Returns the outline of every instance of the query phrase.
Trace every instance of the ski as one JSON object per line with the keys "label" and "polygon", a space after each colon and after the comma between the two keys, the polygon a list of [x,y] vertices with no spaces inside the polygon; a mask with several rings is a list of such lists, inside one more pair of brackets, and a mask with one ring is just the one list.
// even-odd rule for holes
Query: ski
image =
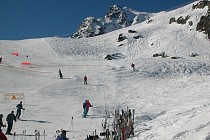
{"label": "ski", "polygon": [[[16,134],[13,136],[38,136],[36,134]],[[40,134],[39,136],[46,136],[46,134]]]}

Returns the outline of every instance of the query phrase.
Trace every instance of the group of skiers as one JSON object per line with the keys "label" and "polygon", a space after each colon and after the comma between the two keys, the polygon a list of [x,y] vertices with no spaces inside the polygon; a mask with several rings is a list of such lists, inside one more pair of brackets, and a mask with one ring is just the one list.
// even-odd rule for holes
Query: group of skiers
{"label": "group of skiers", "polygon": [[[23,108],[22,101],[20,101],[20,103],[16,106],[17,110],[16,115],[14,115],[14,111],[10,111],[12,112],[8,114],[6,118],[7,124],[7,129],[5,134],[8,135],[12,135],[11,131],[13,126],[13,122],[15,121],[16,123],[17,119],[20,119],[21,111],[21,110],[25,110],[25,108]],[[93,107],[89,101],[90,100],[85,100],[85,102],[83,104],[83,116],[85,119],[88,115],[88,112],[90,107]],[[3,118],[3,114],[0,114],[0,140],[7,140],[7,138],[4,134],[1,129],[1,127],[6,127],[6,125],[4,125],[2,120]],[[64,130],[62,130],[60,135],[55,139],[58,140],[69,140],[66,137],[66,131]],[[63,78],[63,76],[61,71],[59,68],[59,75],[62,80]],[[85,74],[84,79],[84,84],[87,84],[87,77]],[[133,69],[134,70],[135,70],[135,66],[132,62],[131,66]],[[0,63],[2,59],[3,58],[0,58]]]}
{"label": "group of skiers", "polygon": [[[6,118],[7,124],[7,129],[5,134],[8,135],[12,135],[11,131],[13,126],[13,122],[15,121],[16,123],[17,119],[20,119],[21,111],[21,110],[25,110],[25,108],[23,108],[22,101],[20,101],[20,103],[16,106],[17,110],[16,116],[15,114],[14,116],[14,111],[10,111],[12,112],[8,114]],[[0,140],[7,140],[7,138],[4,134],[1,129],[1,127],[6,127],[6,125],[4,125],[2,120],[3,118],[3,114],[0,114]]]}
{"label": "group of skiers", "polygon": [[[83,104],[83,117],[87,117],[87,114],[89,110],[89,107],[94,107],[90,104],[89,100],[85,100],[85,102]],[[60,79],[63,79],[63,76],[61,71],[59,68],[59,73]],[[84,79],[84,84],[87,84],[87,77],[85,74]],[[132,62],[131,66],[133,69],[134,72],[135,70],[135,64],[133,63]]]}
{"label": "group of skiers", "polygon": [[[58,71],[60,79],[63,79],[63,75],[60,69],[58,70],[60,71]],[[87,84],[87,76],[85,74],[84,79],[84,84]]]}
{"label": "group of skiers", "polygon": [[[60,79],[63,79],[63,75],[60,69],[58,70],[60,71],[58,71]],[[133,63],[132,62],[131,66],[133,69],[133,71],[137,70],[135,68],[135,64]],[[84,79],[84,84],[87,84],[87,76],[85,74]]]}

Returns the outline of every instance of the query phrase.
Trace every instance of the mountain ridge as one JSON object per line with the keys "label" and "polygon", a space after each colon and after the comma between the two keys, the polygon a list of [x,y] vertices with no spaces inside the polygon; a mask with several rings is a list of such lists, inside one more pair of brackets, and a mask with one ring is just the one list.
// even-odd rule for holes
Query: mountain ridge
{"label": "mountain ridge", "polygon": [[139,23],[148,19],[153,15],[152,13],[140,12],[138,12],[127,7],[123,7],[116,5],[112,5],[114,6],[111,6],[104,18],[100,18],[96,19],[93,17],[88,17],[83,20],[79,28],[71,37],[74,38],[91,37],[104,34],[115,30],[133,25]]}

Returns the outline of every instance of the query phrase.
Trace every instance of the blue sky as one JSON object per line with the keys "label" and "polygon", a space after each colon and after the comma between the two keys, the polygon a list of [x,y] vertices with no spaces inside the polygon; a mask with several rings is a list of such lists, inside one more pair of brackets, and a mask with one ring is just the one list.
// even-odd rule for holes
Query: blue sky
{"label": "blue sky", "polygon": [[89,16],[92,16],[96,18],[103,18],[107,12],[110,7],[115,4],[124,7],[128,7],[137,11],[144,12],[156,12],[173,9],[183,4],[185,4],[194,0],[0,0],[0,40],[15,40],[36,38],[58,36],[69,36],[77,30],[83,19]]}

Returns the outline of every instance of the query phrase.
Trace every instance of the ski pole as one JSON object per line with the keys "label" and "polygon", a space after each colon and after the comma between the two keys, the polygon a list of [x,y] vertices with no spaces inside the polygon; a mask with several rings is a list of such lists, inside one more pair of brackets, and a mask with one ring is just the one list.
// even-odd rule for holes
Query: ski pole
{"label": "ski pole", "polygon": [[6,127],[5,129],[6,126],[5,124],[5,127],[2,128],[2,132],[6,133]]}
{"label": "ski pole", "polygon": [[24,137],[25,135],[24,140],[26,140],[26,129],[24,132]]}
{"label": "ski pole", "polygon": [[72,133],[73,131],[73,116],[71,121],[72,129]]}
{"label": "ski pole", "polygon": [[43,133],[44,135],[44,140],[45,140],[45,129]]}
{"label": "ski pole", "polygon": [[11,130],[13,130],[15,126],[16,122],[13,124],[13,126]]}
{"label": "ski pole", "polygon": [[35,140],[39,140],[37,138],[38,130],[35,130]]}
{"label": "ski pole", "polygon": [[24,135],[25,131],[25,129],[22,133],[21,140],[23,140]]}
{"label": "ski pole", "polygon": [[23,118],[24,110],[26,109],[24,109],[22,115]]}
{"label": "ski pole", "polygon": [[73,131],[73,116],[71,122],[72,135],[72,139],[74,139],[74,135],[72,134],[74,134]]}

